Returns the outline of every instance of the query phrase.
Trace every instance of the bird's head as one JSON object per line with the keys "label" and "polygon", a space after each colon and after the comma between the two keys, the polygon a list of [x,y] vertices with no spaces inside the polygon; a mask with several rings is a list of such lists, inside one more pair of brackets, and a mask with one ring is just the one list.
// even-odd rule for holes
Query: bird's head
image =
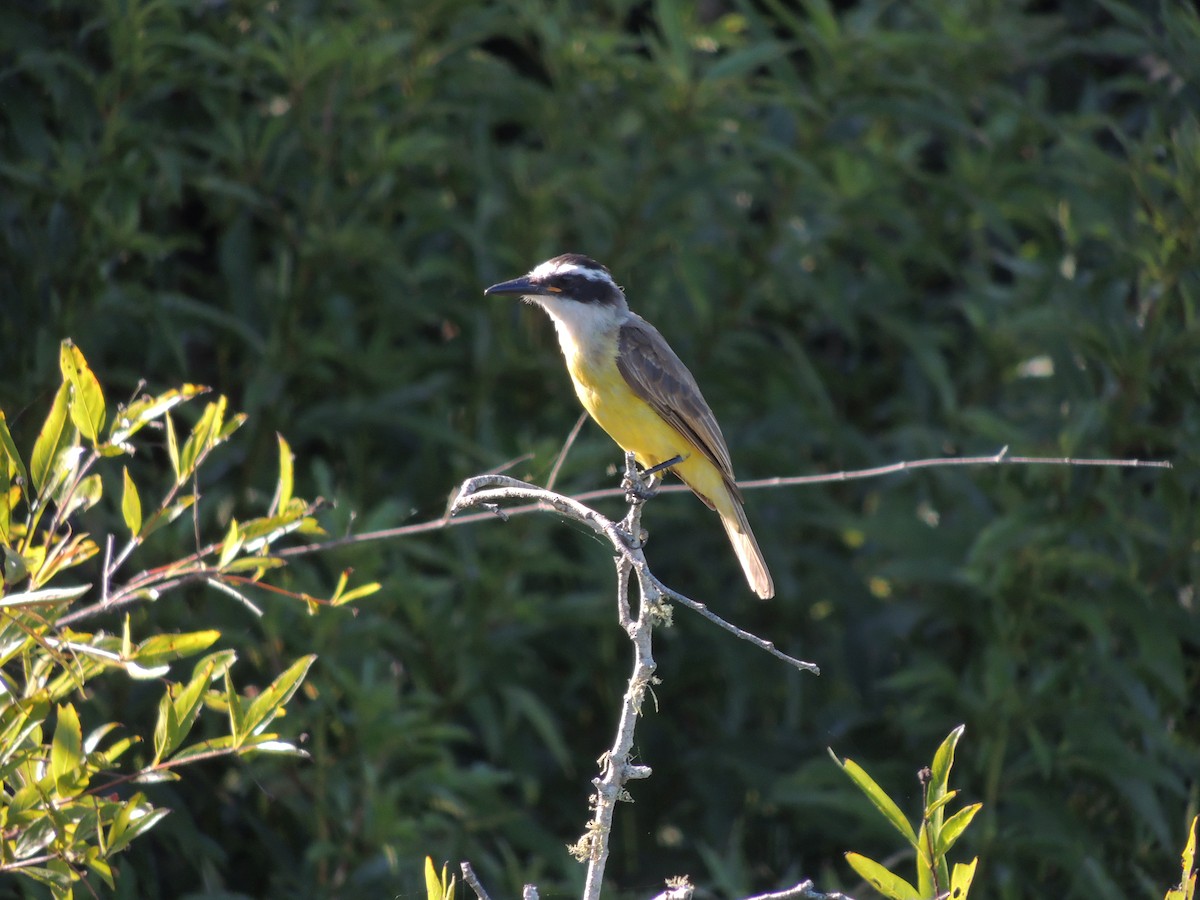
{"label": "bird's head", "polygon": [[553,314],[556,308],[561,309],[564,304],[579,304],[599,310],[626,311],[628,307],[623,292],[613,279],[608,269],[598,262],[582,254],[569,253],[555,257],[540,264],[523,277],[493,285],[485,290],[485,296],[504,294],[520,295],[528,301],[537,303]]}

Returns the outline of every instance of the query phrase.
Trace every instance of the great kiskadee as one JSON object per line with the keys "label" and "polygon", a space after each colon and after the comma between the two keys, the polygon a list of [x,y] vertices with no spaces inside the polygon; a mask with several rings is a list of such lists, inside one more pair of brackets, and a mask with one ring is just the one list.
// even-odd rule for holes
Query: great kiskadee
{"label": "great kiskadee", "polygon": [[671,468],[703,502],[718,513],[751,588],[761,599],[774,596],[774,584],[745,514],[726,445],[717,422],[695,380],[656,328],[630,310],[624,294],[605,266],[582,254],[565,254],[543,262],[525,276],[488,287],[484,295],[514,294],[540,306],[552,318],[578,398],[594,420],[627,452],[632,452],[640,465],[648,469],[678,457],[682,458]]}

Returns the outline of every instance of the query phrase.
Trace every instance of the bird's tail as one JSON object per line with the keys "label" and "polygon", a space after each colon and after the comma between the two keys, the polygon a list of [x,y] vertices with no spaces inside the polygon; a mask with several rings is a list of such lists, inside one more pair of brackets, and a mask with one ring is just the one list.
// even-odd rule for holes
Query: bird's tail
{"label": "bird's tail", "polygon": [[741,503],[736,498],[730,497],[731,503],[722,505],[730,508],[718,510],[723,525],[752,590],[762,599],[768,599],[774,596],[774,584],[763,556],[752,531]]}

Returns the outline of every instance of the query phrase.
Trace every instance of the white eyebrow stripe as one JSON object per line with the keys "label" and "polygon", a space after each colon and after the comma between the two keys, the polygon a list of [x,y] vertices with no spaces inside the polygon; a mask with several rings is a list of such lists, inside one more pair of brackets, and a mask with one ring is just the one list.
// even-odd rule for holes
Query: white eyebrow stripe
{"label": "white eyebrow stripe", "polygon": [[538,280],[546,278],[556,274],[578,274],[592,281],[603,281],[615,284],[607,273],[590,267],[586,267],[571,263],[556,263],[552,261],[547,261],[534,268],[527,276],[531,279]]}

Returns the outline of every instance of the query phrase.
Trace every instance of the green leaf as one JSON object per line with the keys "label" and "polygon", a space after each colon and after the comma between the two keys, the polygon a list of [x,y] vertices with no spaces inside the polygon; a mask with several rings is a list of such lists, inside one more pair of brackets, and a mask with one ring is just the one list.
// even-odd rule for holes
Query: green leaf
{"label": "green leaf", "polygon": [[955,864],[951,877],[949,896],[950,900],[966,900],[976,869],[978,861],[977,857],[967,864]]}
{"label": "green leaf", "polygon": [[91,508],[101,499],[103,492],[103,484],[100,475],[95,473],[85,477],[76,485],[69,498],[64,498],[62,515],[66,517]]}
{"label": "green leaf", "polygon": [[170,812],[166,809],[152,807],[141,794],[137,794],[125,803],[109,828],[106,857],[110,858],[125,849],[131,842],[151,829]]}
{"label": "green leaf", "polygon": [[936,837],[935,853],[940,857],[945,856],[968,826],[982,807],[982,804],[977,803],[964,808],[946,819]]}
{"label": "green leaf", "polygon": [[142,515],[140,499],[137,488],[128,471],[127,467],[123,467],[124,490],[122,500],[122,514],[126,525],[129,529],[132,537],[136,538],[141,528],[142,520]]}
{"label": "green leaf", "polygon": [[267,688],[256,697],[247,710],[242,725],[242,734],[253,734],[262,731],[272,720],[278,716],[298,688],[317,656],[309,654],[298,659]]}
{"label": "green leaf", "polygon": [[234,688],[230,674],[227,670],[224,677],[225,691],[222,698],[226,704],[230,725],[230,736],[231,746],[238,746],[247,735],[245,724],[246,716],[246,704]]}
{"label": "green leaf", "polygon": [[274,498],[270,508],[271,515],[276,515],[287,510],[292,498],[293,488],[293,475],[294,457],[286,440],[281,434],[277,434],[279,450],[279,477]]}
{"label": "green leaf", "polygon": [[152,765],[157,765],[179,744],[179,725],[171,698],[168,692],[163,694],[158,705],[158,715],[156,721],[153,738],[154,754]]}
{"label": "green leaf", "polygon": [[912,827],[896,804],[863,769],[851,760],[840,761],[834,756],[835,761],[841,766],[843,770],[884,816],[914,847],[918,849],[917,836]]}
{"label": "green leaf", "polygon": [[180,460],[177,436],[172,419],[169,413],[164,413],[164,422],[167,440],[167,446],[168,456],[171,463],[176,485],[182,484],[183,476],[180,466]]}
{"label": "green leaf", "polygon": [[921,900],[921,895],[912,885],[877,862],[859,854],[851,852],[845,855],[850,866],[879,893],[893,900]]}
{"label": "green leaf", "polygon": [[0,409],[0,458],[7,460],[8,464],[14,467],[23,481],[27,483],[29,478],[22,459],[18,452],[6,422],[4,414]]}
{"label": "green leaf", "polygon": [[109,441],[113,443],[123,443],[147,424],[164,415],[171,409],[195,397],[208,392],[210,388],[201,385],[185,384],[179,388],[170,390],[154,397],[146,396],[130,404],[127,408],[119,409],[112,424]]}
{"label": "green leaf", "polygon": [[6,595],[0,599],[0,608],[16,606],[28,606],[57,603],[76,599],[90,590],[90,584],[65,588],[48,588]]}
{"label": "green leaf", "polygon": [[377,582],[372,582],[357,587],[349,591],[339,594],[332,599],[331,606],[337,607],[374,594],[381,590],[382,585]]}
{"label": "green leaf", "polygon": [[217,565],[218,570],[223,570],[237,554],[246,539],[239,532],[237,519],[232,519],[224,540],[221,546],[220,554]]}
{"label": "green leaf", "polygon": [[73,706],[69,703],[57,707],[57,722],[51,749],[51,773],[56,785],[73,782],[78,776],[83,755],[82,746],[82,733],[79,718]]}
{"label": "green leaf", "polygon": [[70,384],[73,390],[70,406],[71,417],[79,431],[95,446],[101,443],[101,434],[106,417],[104,396],[98,380],[88,366],[82,353],[69,338],[61,342],[60,365],[65,384]]}
{"label": "green leaf", "polygon": [[167,634],[152,636],[139,644],[133,656],[134,661],[143,666],[154,666],[172,660],[192,655],[206,649],[222,636],[220,630],[205,630],[189,633]]}
{"label": "green leaf", "polygon": [[955,748],[965,729],[965,725],[961,725],[951,731],[936,751],[931,769],[931,778],[926,790],[926,802],[927,806],[932,804],[946,793],[951,769],[953,765]]}
{"label": "green leaf", "polygon": [[198,717],[202,704],[204,693],[212,679],[218,661],[213,655],[209,657],[197,668],[187,685],[175,687],[171,701],[174,711],[174,717],[177,724],[177,732],[166,751],[168,755],[178,748]]}
{"label": "green leaf", "polygon": [[183,477],[189,477],[203,455],[214,446],[222,428],[228,399],[221,395],[217,400],[209,403],[185,443],[179,456],[180,472]]}
{"label": "green leaf", "polygon": [[30,472],[34,489],[40,497],[50,480],[60,454],[75,444],[77,432],[69,420],[69,399],[70,387],[65,381],[58,390],[46,420],[35,442],[31,463]]}
{"label": "green leaf", "polygon": [[92,872],[97,873],[110,889],[115,889],[115,882],[111,868],[101,856],[101,848],[97,846],[91,846],[85,854],[85,866]]}
{"label": "green leaf", "polygon": [[234,735],[226,735],[221,737],[203,741],[185,748],[174,755],[171,761],[173,765],[177,766],[183,763],[202,758],[209,758],[214,755],[230,755],[234,753],[240,740],[235,741]]}

